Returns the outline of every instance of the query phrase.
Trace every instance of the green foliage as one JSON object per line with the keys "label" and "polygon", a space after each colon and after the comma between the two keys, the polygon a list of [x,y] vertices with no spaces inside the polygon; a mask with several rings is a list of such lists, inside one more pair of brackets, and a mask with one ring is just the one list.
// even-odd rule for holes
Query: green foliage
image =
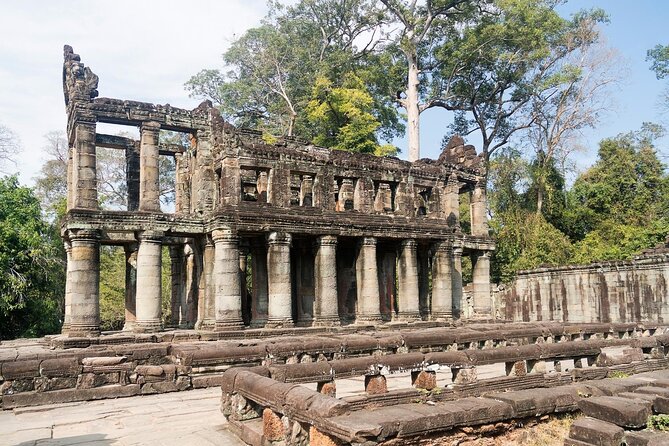
{"label": "green foliage", "polygon": [[0,178],[0,339],[10,339],[15,337],[36,336],[57,332],[60,327],[63,309],[64,287],[64,254],[61,242],[55,229],[43,221],[39,202],[31,188],[20,186],[16,176]]}
{"label": "green foliage", "polygon": [[648,420],[647,425],[649,429],[661,431],[669,431],[669,415],[663,414],[658,414],[656,415],[651,415]]}
{"label": "green foliage", "polygon": [[308,120],[315,132],[314,142],[325,147],[359,153],[382,153],[390,155],[395,155],[397,151],[393,150],[393,146],[380,146],[376,138],[376,132],[380,124],[372,113],[373,99],[365,87],[361,79],[353,73],[348,73],[344,76],[341,86],[335,86],[330,80],[323,77],[318,77],[313,88],[311,99],[306,107]]}
{"label": "green foliage", "polygon": [[662,79],[669,76],[669,45],[662,45],[658,44],[653,48],[647,51],[646,61],[651,62],[651,70],[655,72],[658,79]]}
{"label": "green foliage", "polygon": [[610,372],[608,375],[609,378],[620,379],[626,378],[630,376],[630,374],[625,372],[619,371],[612,371],[614,372]]}
{"label": "green foliage", "polygon": [[123,248],[118,246],[102,246],[100,252],[100,308],[101,330],[122,330],[125,318],[125,253]]}

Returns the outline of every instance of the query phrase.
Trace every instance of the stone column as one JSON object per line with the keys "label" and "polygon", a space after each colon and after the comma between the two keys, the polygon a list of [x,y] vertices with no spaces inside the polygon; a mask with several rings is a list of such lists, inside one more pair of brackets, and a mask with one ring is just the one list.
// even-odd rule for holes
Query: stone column
{"label": "stone column", "polygon": [[[70,280],[66,280],[64,298],[64,316],[62,328],[62,333],[67,333],[69,329],[70,325],[71,311],[71,293],[70,289],[71,287]],[[72,265],[72,245],[70,240],[64,240],[64,247],[66,254],[66,278],[70,278],[71,272],[70,272]]]}
{"label": "stone column", "polygon": [[449,242],[441,241],[435,244],[433,262],[432,287],[432,318],[435,320],[449,320],[453,318],[453,267],[451,260],[452,247]]}
{"label": "stone column", "polygon": [[186,304],[185,273],[185,263],[184,245],[169,245],[170,265],[171,291],[170,307],[171,311],[170,318],[170,324],[174,327],[185,327],[186,321],[182,317],[183,309]]}
{"label": "stone column", "polygon": [[137,283],[136,306],[136,320],[134,330],[138,332],[153,332],[158,331],[162,328],[161,321],[161,299],[162,295],[161,278],[162,257],[161,253],[163,233],[155,231],[145,231],[139,234],[139,245],[137,257]]}
{"label": "stone column", "polygon": [[136,143],[131,147],[126,147],[125,153],[126,159],[126,173],[127,195],[127,211],[137,211],[139,208],[140,186],[140,153]]}
{"label": "stone column", "polygon": [[89,120],[79,120],[75,123],[74,136],[74,150],[73,159],[74,165],[72,171],[73,176],[72,183],[75,189],[73,196],[73,207],[80,209],[98,209],[97,184],[96,147],[95,148],[96,129],[95,118]]}
{"label": "stone column", "polygon": [[475,236],[489,236],[486,212],[487,205],[485,188],[483,184],[477,183],[471,196],[470,212],[471,216],[471,234]]}
{"label": "stone column", "polygon": [[241,293],[241,300],[242,318],[244,325],[250,325],[251,317],[251,303],[247,285],[247,275],[249,248],[248,242],[240,240],[239,247],[239,277]]}
{"label": "stone column", "polygon": [[449,178],[445,190],[445,203],[444,216],[447,220],[449,226],[460,230],[460,221],[459,208],[460,204],[459,199],[459,182],[455,173],[453,173]]}
{"label": "stone column", "polygon": [[139,211],[160,212],[160,207],[159,196],[160,192],[159,185],[159,149],[158,151],[160,125],[156,122],[149,121],[142,124],[140,131],[140,176],[139,207]]}
{"label": "stone column", "polygon": [[222,330],[234,329],[243,327],[241,306],[242,306],[240,281],[238,240],[237,236],[232,230],[214,230],[212,236],[215,246],[214,282],[215,286],[215,330]]}
{"label": "stone column", "polygon": [[252,245],[252,264],[253,290],[251,314],[251,327],[257,328],[262,327],[267,323],[268,311],[268,293],[267,254],[265,242],[259,242],[255,241]]}
{"label": "stone column", "polygon": [[136,322],[136,302],[137,280],[137,259],[138,245],[134,243],[133,244],[124,246],[126,264],[125,262],[125,320],[123,329],[124,331],[133,330]]}
{"label": "stone column", "polygon": [[200,277],[198,293],[198,320],[195,328],[208,330],[214,328],[215,324],[215,307],[214,265],[215,251],[213,241],[207,236],[201,249],[202,269]]}
{"label": "stone column", "polygon": [[455,317],[462,318],[463,314],[462,304],[463,294],[462,267],[462,257],[463,249],[460,247],[453,247],[451,260],[452,260],[451,270],[452,278],[452,293],[453,307],[455,311]]}
{"label": "stone column", "polygon": [[472,297],[475,316],[487,318],[492,317],[491,286],[490,288],[490,253],[486,251],[478,254],[473,265],[473,278]]}
{"label": "stone column", "polygon": [[417,245],[415,240],[410,239],[402,241],[400,251],[398,273],[398,289],[399,293],[398,300],[398,315],[401,320],[406,320],[411,321],[420,320],[419,295],[419,282],[417,252]]}
{"label": "stone column", "polygon": [[292,313],[292,296],[291,275],[290,252],[291,238],[290,234],[271,232],[268,237],[268,253],[267,257],[268,271],[268,292],[269,296],[268,315],[268,326],[293,326]]}
{"label": "stone column", "polygon": [[99,294],[100,258],[99,243],[100,235],[98,231],[92,230],[74,230],[69,232],[69,238],[71,245],[70,263],[67,269],[67,288],[70,299],[69,324],[67,332],[71,337],[99,335]]}
{"label": "stone column", "polygon": [[376,249],[377,239],[372,237],[364,237],[360,243],[358,254],[356,261],[357,303],[357,307],[356,322],[381,322],[380,306],[379,285],[377,268]]}
{"label": "stone column", "polygon": [[422,320],[428,318],[431,312],[430,309],[429,285],[430,281],[429,254],[430,255],[428,247],[420,244],[418,252],[419,268],[419,306]]}
{"label": "stone column", "polygon": [[319,326],[331,326],[340,324],[338,309],[337,274],[336,254],[337,242],[337,236],[325,236],[317,237],[316,244],[315,269],[314,273],[315,283],[314,325]]}

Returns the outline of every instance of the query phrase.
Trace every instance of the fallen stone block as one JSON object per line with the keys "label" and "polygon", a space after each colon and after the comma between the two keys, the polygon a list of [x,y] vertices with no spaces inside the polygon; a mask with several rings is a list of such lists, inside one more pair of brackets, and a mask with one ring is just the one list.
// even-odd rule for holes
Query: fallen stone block
{"label": "fallen stone block", "polygon": [[127,356],[103,356],[101,357],[86,357],[82,359],[82,364],[85,366],[111,366],[121,364],[127,360]]}
{"label": "fallen stone block", "polygon": [[40,375],[47,377],[75,377],[82,371],[82,367],[76,358],[72,357],[73,358],[62,358],[46,359],[41,362],[40,367]]}
{"label": "fallen stone block", "polygon": [[585,415],[605,421],[610,422],[622,427],[638,429],[645,426],[649,416],[652,414],[651,407],[651,403],[637,399],[633,400],[619,397],[602,396],[582,399],[578,402],[578,407]]}
{"label": "fallen stone block", "polygon": [[2,405],[4,409],[11,409],[19,407],[61,403],[123,397],[138,395],[140,391],[139,385],[133,384],[128,385],[113,385],[90,389],[72,389],[44,392],[38,392],[20,393],[12,395],[4,395],[2,398]]}
{"label": "fallen stone block", "polygon": [[589,417],[584,417],[573,422],[570,428],[569,434],[569,438],[597,446],[620,446],[624,435],[624,430],[620,427],[612,423]]}
{"label": "fallen stone block", "polygon": [[0,374],[3,376],[4,380],[11,380],[25,378],[31,378],[40,376],[39,369],[41,361],[39,360],[18,360],[20,361],[6,362],[2,363],[2,370]]}
{"label": "fallen stone block", "polygon": [[630,432],[626,432],[625,439],[626,446],[669,446],[669,433],[643,430],[645,431]]}

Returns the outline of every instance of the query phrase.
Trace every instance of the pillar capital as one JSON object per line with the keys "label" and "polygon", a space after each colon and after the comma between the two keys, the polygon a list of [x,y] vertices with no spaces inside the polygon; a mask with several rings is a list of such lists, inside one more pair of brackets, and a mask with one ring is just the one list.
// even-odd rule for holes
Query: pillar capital
{"label": "pillar capital", "polygon": [[292,237],[289,233],[274,232],[270,232],[267,237],[267,241],[269,245],[290,245],[292,241]]}
{"label": "pillar capital", "polygon": [[212,232],[211,237],[214,243],[214,244],[223,243],[237,243],[238,239],[236,232],[231,229],[217,229]]}
{"label": "pillar capital", "polygon": [[360,246],[376,246],[377,244],[377,238],[373,237],[362,237],[359,242]]}
{"label": "pillar capital", "polygon": [[453,247],[452,250],[454,256],[457,257],[461,257],[463,253],[463,248],[461,247]]}
{"label": "pillar capital", "polygon": [[68,230],[66,235],[67,239],[71,242],[88,242],[93,243],[99,242],[101,236],[99,230],[83,229],[75,229],[73,230]]}
{"label": "pillar capital", "polygon": [[329,235],[322,235],[324,236],[317,237],[315,242],[316,246],[335,246],[338,244],[338,240],[337,236]]}
{"label": "pillar capital", "polygon": [[142,132],[159,132],[161,127],[159,122],[153,121],[143,121],[140,128]]}
{"label": "pillar capital", "polygon": [[138,233],[137,238],[140,242],[155,243],[162,243],[163,235],[164,237],[164,232],[160,231],[150,230],[146,230]]}
{"label": "pillar capital", "polygon": [[403,239],[400,244],[402,248],[415,249],[416,249],[417,245],[417,243],[415,239]]}
{"label": "pillar capital", "polygon": [[433,243],[433,248],[434,252],[454,252],[457,248],[453,247],[452,242],[444,240],[440,240]]}

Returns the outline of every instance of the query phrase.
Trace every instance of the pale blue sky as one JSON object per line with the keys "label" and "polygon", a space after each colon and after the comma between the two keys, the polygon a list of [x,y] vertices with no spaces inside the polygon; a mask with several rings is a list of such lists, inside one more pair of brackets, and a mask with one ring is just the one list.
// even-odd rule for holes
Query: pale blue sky
{"label": "pale blue sky", "polygon": [[[66,128],[61,82],[62,46],[67,42],[100,77],[99,91],[102,96],[141,100],[187,108],[197,105],[183,89],[183,83],[201,68],[220,66],[220,55],[234,35],[258,24],[265,11],[264,0],[207,0],[179,1],[119,0],[104,2],[77,0],[0,0],[0,122],[14,130],[22,140],[23,150],[17,157],[17,166],[8,166],[5,171],[20,171],[21,181],[30,183],[44,160],[42,134]],[[617,105],[596,129],[585,131],[590,152],[578,154],[578,165],[584,167],[593,161],[597,143],[601,138],[636,129],[645,121],[666,122],[658,107],[658,98],[665,86],[665,82],[656,80],[645,61],[646,50],[658,43],[668,43],[669,1],[661,0],[571,0],[562,10],[568,13],[581,8],[602,7],[610,14],[611,22],[603,31],[612,47],[617,48],[626,61],[629,77],[623,87],[614,94]],[[422,118],[422,157],[438,157],[441,138],[447,129],[448,114],[430,110]]]}

